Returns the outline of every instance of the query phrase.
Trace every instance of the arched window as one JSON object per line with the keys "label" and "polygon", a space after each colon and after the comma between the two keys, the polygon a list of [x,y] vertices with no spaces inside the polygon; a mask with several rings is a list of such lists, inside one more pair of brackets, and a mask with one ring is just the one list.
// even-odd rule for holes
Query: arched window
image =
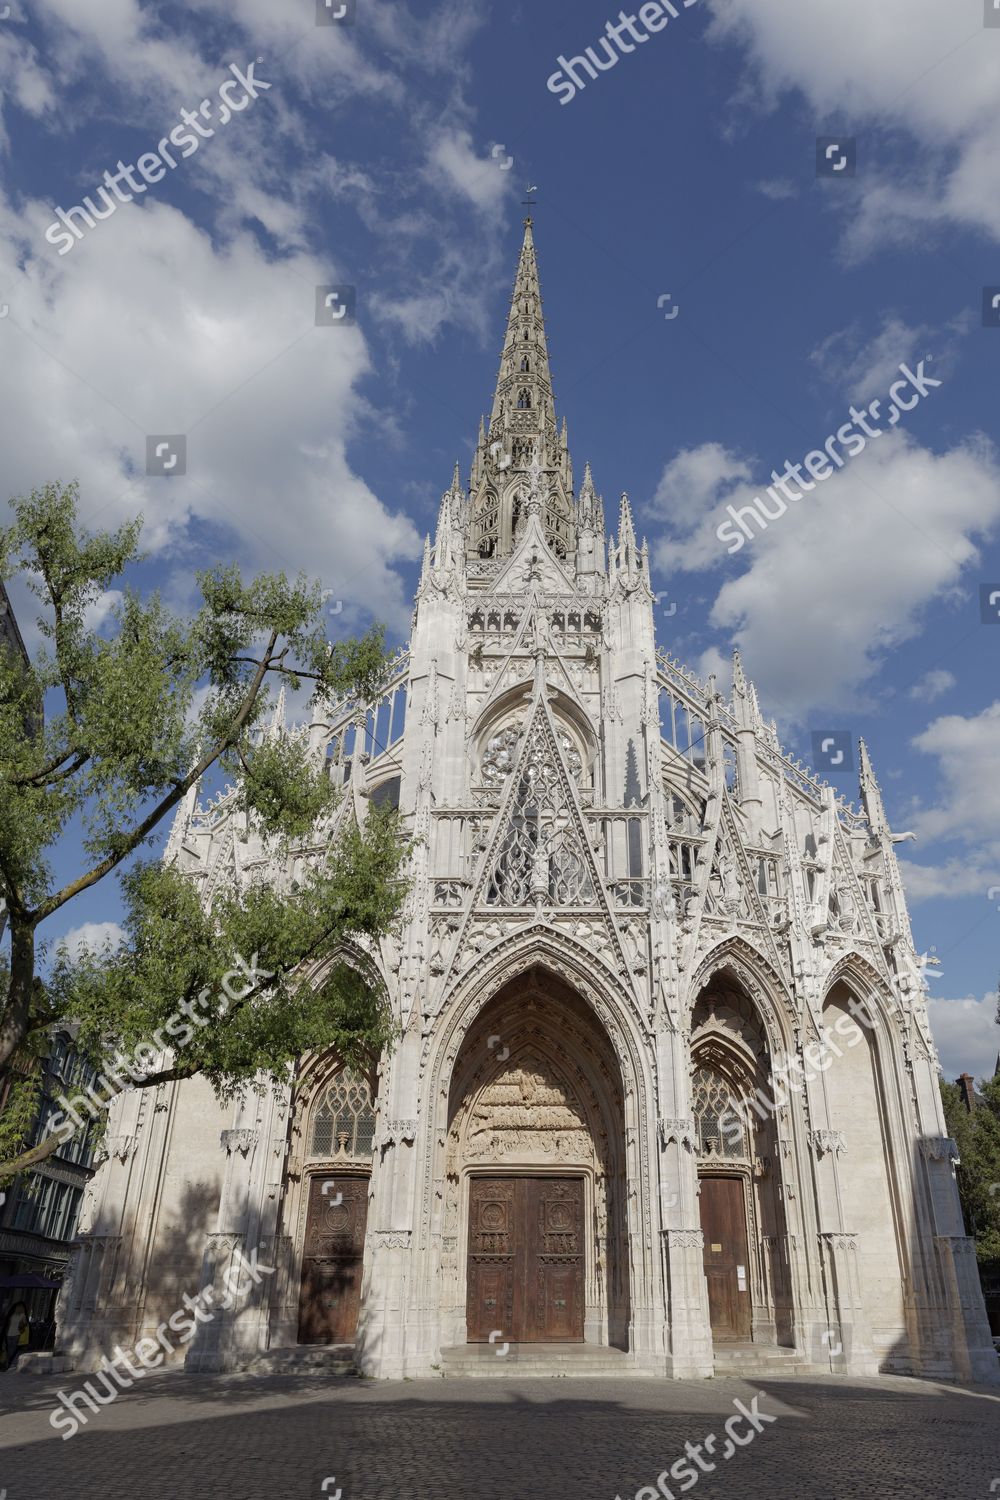
{"label": "arched window", "polygon": [[388,807],[395,810],[399,808],[401,788],[401,776],[395,776],[374,788],[370,794],[370,801],[375,808]]}
{"label": "arched window", "polygon": [[333,1079],[314,1108],[311,1121],[310,1156],[322,1158],[369,1159],[373,1156],[375,1117],[367,1084],[345,1067]]}
{"label": "arched window", "polygon": [[692,1081],[693,1112],[697,1134],[699,1156],[703,1158],[719,1158],[723,1160],[738,1160],[747,1158],[747,1134],[745,1120],[738,1107],[738,1101],[724,1078],[712,1069],[702,1066],[695,1071]]}
{"label": "arched window", "polygon": [[532,403],[531,392],[529,388],[521,388],[518,393],[517,405],[517,409],[522,410],[531,409]]}
{"label": "arched window", "polygon": [[527,356],[523,356],[519,367],[521,372],[530,372],[530,362]]}

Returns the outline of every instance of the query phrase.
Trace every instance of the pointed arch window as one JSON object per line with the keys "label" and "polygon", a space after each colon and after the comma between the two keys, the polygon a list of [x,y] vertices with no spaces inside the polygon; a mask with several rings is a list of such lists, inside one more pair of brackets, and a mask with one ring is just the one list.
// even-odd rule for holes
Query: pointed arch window
{"label": "pointed arch window", "polygon": [[367,1084],[349,1069],[343,1068],[326,1087],[312,1113],[309,1140],[310,1156],[326,1159],[369,1160],[374,1154],[375,1114]]}
{"label": "pointed arch window", "polygon": [[746,1123],[739,1108],[739,1100],[725,1078],[713,1069],[702,1065],[695,1071],[692,1081],[692,1109],[696,1128],[699,1157],[730,1161],[747,1159],[748,1151]]}
{"label": "pointed arch window", "polygon": [[525,387],[518,390],[517,407],[518,410],[528,410],[532,408],[532,398],[530,389]]}
{"label": "pointed arch window", "polygon": [[526,373],[530,372],[530,361],[527,355],[526,355],[521,358],[519,369],[521,373]]}

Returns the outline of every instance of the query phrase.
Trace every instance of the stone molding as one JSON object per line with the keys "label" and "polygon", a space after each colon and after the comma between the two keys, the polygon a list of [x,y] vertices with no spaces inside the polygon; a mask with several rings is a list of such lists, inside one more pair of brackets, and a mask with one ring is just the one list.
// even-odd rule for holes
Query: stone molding
{"label": "stone molding", "polygon": [[389,1249],[410,1249],[412,1230],[396,1230],[382,1229],[372,1231],[370,1238],[372,1243],[376,1248]]}
{"label": "stone molding", "polygon": [[699,1229],[668,1229],[661,1231],[661,1235],[668,1249],[704,1249],[704,1239],[703,1230]]}
{"label": "stone molding", "polygon": [[975,1255],[975,1242],[971,1237],[963,1236],[938,1235],[934,1236],[936,1245],[949,1247],[953,1255]]}
{"label": "stone molding", "polygon": [[378,1138],[378,1148],[382,1148],[403,1143],[414,1143],[419,1122],[415,1117],[405,1119],[386,1119],[382,1126]]}
{"label": "stone molding", "polygon": [[845,1231],[820,1231],[819,1236],[820,1241],[825,1243],[829,1250],[842,1250],[857,1253],[859,1246],[859,1236],[857,1232]]}
{"label": "stone molding", "polygon": [[953,1160],[957,1165],[960,1161],[960,1155],[956,1141],[950,1137],[923,1137],[919,1143],[921,1152],[925,1159],[936,1160]]}
{"label": "stone molding", "polygon": [[221,1132],[220,1141],[229,1156],[238,1151],[247,1157],[252,1148],[256,1145],[258,1138],[258,1133],[255,1129],[244,1128],[240,1129],[231,1129]]}
{"label": "stone molding", "polygon": [[697,1147],[697,1138],[694,1119],[688,1118],[661,1118],[657,1122],[658,1135],[661,1148],[665,1149],[670,1144],[684,1145],[693,1153]]}
{"label": "stone molding", "polygon": [[138,1138],[133,1134],[116,1134],[105,1137],[102,1147],[106,1159],[126,1162],[136,1147]]}
{"label": "stone molding", "polygon": [[816,1156],[820,1159],[827,1154],[840,1155],[846,1153],[847,1147],[844,1132],[824,1129],[817,1129],[809,1132],[809,1142]]}

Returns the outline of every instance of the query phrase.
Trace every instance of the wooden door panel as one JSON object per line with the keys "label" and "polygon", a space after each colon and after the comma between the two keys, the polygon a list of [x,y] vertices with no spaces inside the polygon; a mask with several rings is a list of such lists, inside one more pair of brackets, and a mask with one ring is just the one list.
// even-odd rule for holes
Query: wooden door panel
{"label": "wooden door panel", "polygon": [[537,1324],[532,1341],[547,1342],[581,1342],[583,1337],[581,1300],[579,1294],[580,1268],[576,1262],[564,1263],[540,1262],[537,1273],[537,1299],[536,1314]]}
{"label": "wooden door panel", "polygon": [[548,1342],[583,1342],[583,1179],[525,1179],[524,1185],[527,1200],[528,1256],[526,1268],[526,1289],[528,1293],[523,1341]]}
{"label": "wooden door panel", "polygon": [[743,1180],[739,1178],[704,1177],[700,1185],[700,1210],[704,1244],[704,1264],[713,1339],[719,1342],[749,1341],[752,1329],[746,1217]]}
{"label": "wooden door panel", "polygon": [[474,1178],[470,1185],[470,1225],[467,1306],[468,1338],[470,1342],[488,1342],[491,1333],[497,1331],[508,1337],[514,1323],[515,1263],[515,1179],[492,1179]]}
{"label": "wooden door panel", "polygon": [[584,1188],[583,1179],[511,1178],[474,1178],[470,1185],[467,1324],[469,1342],[488,1342],[491,1332],[513,1342],[582,1342],[584,1318]]}
{"label": "wooden door panel", "polygon": [[310,1183],[299,1305],[299,1342],[313,1344],[346,1343],[355,1339],[360,1308],[368,1198],[368,1178],[336,1176],[312,1176]]}

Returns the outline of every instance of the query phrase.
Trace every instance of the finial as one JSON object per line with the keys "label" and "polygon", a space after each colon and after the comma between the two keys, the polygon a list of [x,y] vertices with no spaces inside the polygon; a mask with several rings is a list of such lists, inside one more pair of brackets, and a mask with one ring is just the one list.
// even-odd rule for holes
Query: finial
{"label": "finial", "polygon": [[738,646],[733,648],[733,659],[732,674],[734,691],[741,695],[746,695],[746,681],[743,668],[741,655]]}

